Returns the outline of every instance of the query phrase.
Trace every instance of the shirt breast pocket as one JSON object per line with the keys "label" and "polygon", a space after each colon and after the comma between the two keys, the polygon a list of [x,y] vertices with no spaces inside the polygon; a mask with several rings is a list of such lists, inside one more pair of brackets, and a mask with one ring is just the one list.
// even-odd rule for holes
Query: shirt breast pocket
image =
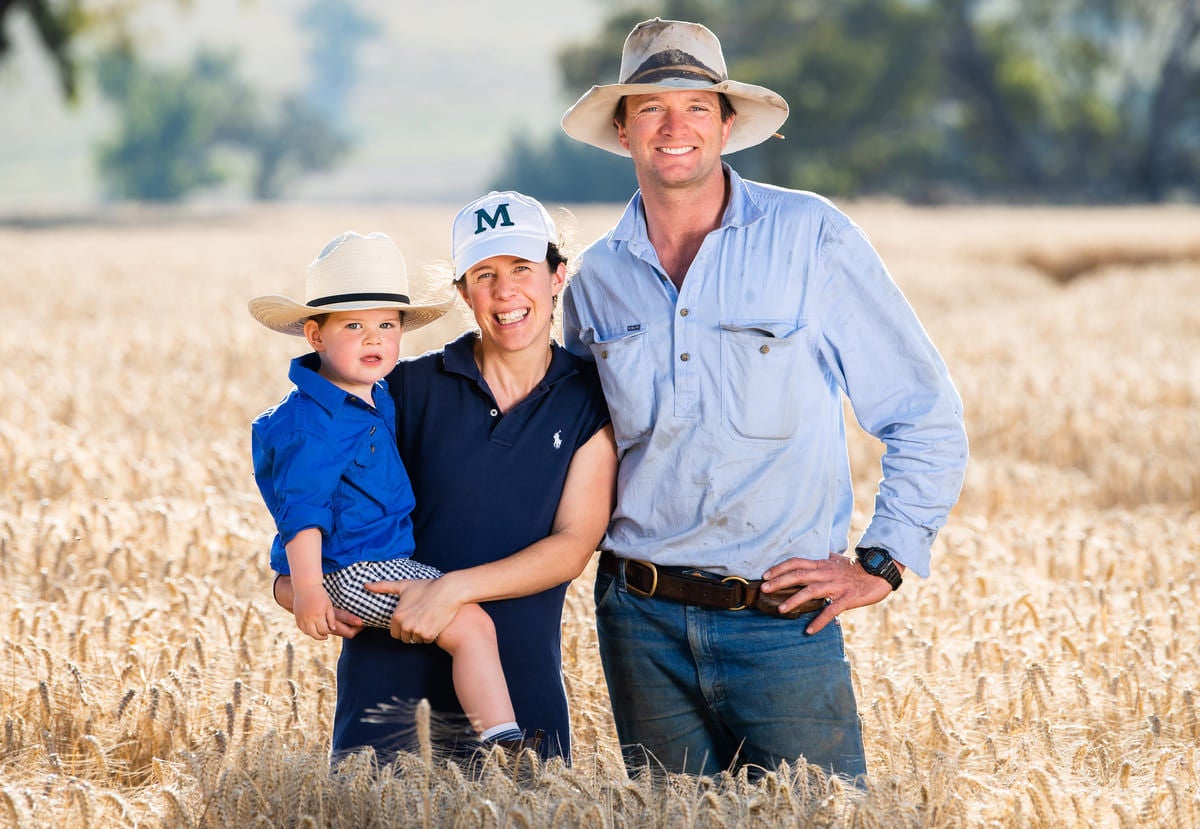
{"label": "shirt breast pocket", "polygon": [[653,369],[645,354],[646,332],[644,328],[633,332],[625,331],[603,340],[598,337],[589,345],[600,377],[618,445],[623,448],[650,432],[655,405],[655,395]]}
{"label": "shirt breast pocket", "polygon": [[354,449],[351,460],[346,466],[342,479],[349,489],[344,493],[345,501],[341,506],[355,522],[377,520],[384,512],[383,495],[389,485],[389,460],[387,453],[394,450],[389,444],[390,438],[385,429],[377,427],[362,438]]}
{"label": "shirt breast pocket", "polygon": [[748,322],[740,321],[720,324],[722,363],[721,377],[723,418],[726,430],[736,437],[760,440],[783,440],[795,435],[800,425],[802,405],[800,371],[805,352],[802,344],[804,323],[774,321]]}

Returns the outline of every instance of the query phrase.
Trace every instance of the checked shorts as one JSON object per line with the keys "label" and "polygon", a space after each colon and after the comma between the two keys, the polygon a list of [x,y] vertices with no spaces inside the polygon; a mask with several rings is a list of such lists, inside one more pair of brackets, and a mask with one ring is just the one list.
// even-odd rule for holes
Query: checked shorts
{"label": "checked shorts", "polygon": [[362,618],[365,624],[372,627],[389,628],[392,614],[399,598],[391,594],[377,594],[366,590],[363,585],[370,582],[415,579],[427,580],[438,578],[444,574],[438,569],[409,558],[400,558],[381,561],[365,561],[352,564],[344,568],[324,575],[323,584],[334,606],[351,612]]}

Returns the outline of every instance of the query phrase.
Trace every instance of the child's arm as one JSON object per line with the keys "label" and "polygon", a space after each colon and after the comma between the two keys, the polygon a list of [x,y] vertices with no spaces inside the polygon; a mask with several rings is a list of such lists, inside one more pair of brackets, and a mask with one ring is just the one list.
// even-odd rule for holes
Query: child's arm
{"label": "child's arm", "polygon": [[322,533],[319,528],[309,527],[296,534],[285,546],[294,592],[293,610],[297,625],[303,632],[317,640],[325,640],[336,624],[333,606],[323,584],[321,545]]}

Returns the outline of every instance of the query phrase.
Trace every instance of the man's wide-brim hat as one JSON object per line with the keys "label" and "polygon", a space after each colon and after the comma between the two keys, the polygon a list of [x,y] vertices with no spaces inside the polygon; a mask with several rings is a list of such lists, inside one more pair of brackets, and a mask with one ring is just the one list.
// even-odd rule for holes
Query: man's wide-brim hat
{"label": "man's wide-brim hat", "polygon": [[409,332],[436,320],[447,312],[454,303],[453,295],[444,301],[427,304],[413,304],[410,298],[407,268],[403,256],[393,241],[384,233],[372,233],[365,236],[348,231],[330,241],[306,270],[305,299],[303,303],[278,295],[261,296],[249,301],[250,314],[262,324],[281,333],[303,336],[304,321],[314,316],[332,312],[395,308],[401,311],[404,331]]}
{"label": "man's wide-brim hat", "polygon": [[666,91],[701,90],[726,94],[737,113],[723,153],[732,153],[758,144],[775,134],[788,116],[788,105],[780,95],[764,87],[730,80],[720,43],[711,30],[699,24],[655,18],[638,24],[627,37],[623,48],[618,83],[592,87],[567,111],[562,120],[563,130],[573,138],[619,155],[631,155],[619,142],[614,117],[621,97]]}

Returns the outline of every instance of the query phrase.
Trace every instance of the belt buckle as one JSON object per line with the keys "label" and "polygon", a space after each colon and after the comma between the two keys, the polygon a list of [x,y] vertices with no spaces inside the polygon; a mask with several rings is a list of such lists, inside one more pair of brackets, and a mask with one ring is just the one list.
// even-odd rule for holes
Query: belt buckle
{"label": "belt buckle", "polygon": [[[735,575],[730,575],[721,579],[721,583],[724,584],[728,582],[741,582],[745,587],[749,587],[749,581],[742,577]],[[744,602],[736,607],[727,608],[731,611],[739,611],[748,609],[748,606]]]}
{"label": "belt buckle", "polygon": [[[625,559],[625,585],[628,592],[640,598],[648,598],[653,597],[657,589],[658,583],[658,572],[656,567],[653,563],[632,559]],[[648,569],[651,574],[651,584],[648,591],[643,591],[633,585],[629,582],[628,575],[630,566],[635,564]]]}

